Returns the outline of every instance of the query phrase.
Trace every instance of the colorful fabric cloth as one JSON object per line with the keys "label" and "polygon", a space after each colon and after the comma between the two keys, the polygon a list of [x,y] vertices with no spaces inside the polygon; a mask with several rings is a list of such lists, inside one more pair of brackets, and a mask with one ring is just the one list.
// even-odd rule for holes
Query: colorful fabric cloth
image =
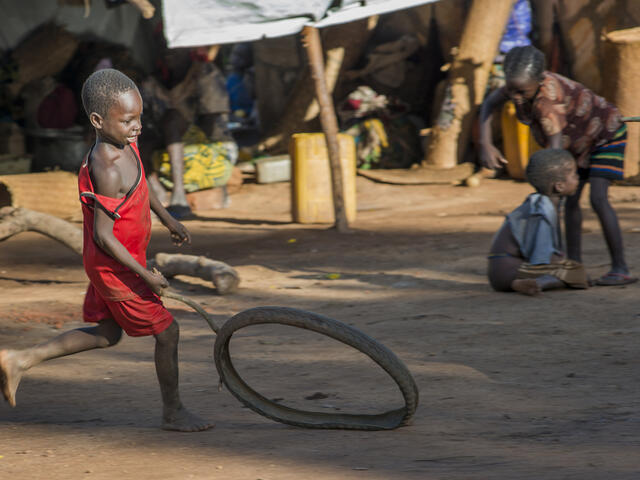
{"label": "colorful fabric cloth", "polygon": [[528,0],[516,0],[509,17],[508,22],[501,40],[499,48],[501,53],[506,53],[514,47],[531,45],[531,41],[528,36],[531,31],[532,21],[531,17],[532,15],[531,7]]}
{"label": "colorful fabric cloth", "polygon": [[551,263],[552,255],[562,255],[561,240],[556,209],[548,196],[537,193],[533,193],[516,209],[507,216],[506,220],[524,258],[529,263],[535,265]]}
{"label": "colorful fabric cloth", "polygon": [[83,316],[86,322],[96,322],[112,317],[130,336],[139,336],[159,333],[168,327],[173,320],[171,314],[163,307],[161,302],[141,277],[101,249],[94,241],[94,210],[98,207],[114,220],[113,234],[140,265],[146,268],[146,250],[151,236],[151,221],[148,189],[138,151],[136,145],[131,145],[138,161],[138,175],[136,181],[128,193],[123,198],[114,198],[101,195],[95,192],[89,172],[90,150],[81,166],[78,179],[79,192],[83,215],[83,264],[90,281],[83,308]]}
{"label": "colorful fabric cloth", "polygon": [[542,265],[533,265],[529,263],[522,263],[518,269],[517,275],[517,279],[537,278],[548,275],[558,278],[570,287],[584,289],[588,288],[588,279],[586,271],[582,264],[572,260],[567,259],[560,261]]}
{"label": "colorful fabric cloth", "polygon": [[343,132],[354,137],[356,145],[357,168],[365,170],[379,168],[407,168],[412,164],[420,160],[419,153],[421,148],[416,142],[417,136],[416,127],[405,116],[383,121],[378,118],[368,118],[357,123]]}
{"label": "colorful fabric cloth", "polygon": [[[627,136],[627,128],[624,123],[615,133],[611,141],[599,147],[590,154],[590,169],[586,172],[588,176],[606,178],[612,180],[624,179],[624,158]],[[580,172],[582,176],[584,172]]]}
{"label": "colorful fabric cloth", "polygon": [[344,132],[354,137],[356,144],[357,167],[363,169],[379,168],[382,159],[384,155],[388,155],[390,147],[386,132],[383,124],[378,118],[371,118],[356,124]]}
{"label": "colorful fabric cloth", "polygon": [[[226,185],[231,175],[233,168],[233,162],[237,156],[237,145],[233,142],[211,142],[197,126],[192,125],[183,136],[184,150],[184,168],[183,179],[185,191],[188,193]],[[171,173],[171,165],[169,155],[166,151],[155,151],[152,158],[155,171],[158,173],[159,179],[165,188],[172,189],[173,185]]]}
{"label": "colorful fabric cloth", "polygon": [[611,141],[622,124],[620,113],[616,107],[580,84],[555,73],[544,72],[543,81],[532,103],[516,105],[516,114],[519,121],[530,126],[536,141],[544,147],[549,146],[548,138],[556,134],[562,134],[562,147],[573,154],[580,168],[589,168],[589,155],[596,149]]}

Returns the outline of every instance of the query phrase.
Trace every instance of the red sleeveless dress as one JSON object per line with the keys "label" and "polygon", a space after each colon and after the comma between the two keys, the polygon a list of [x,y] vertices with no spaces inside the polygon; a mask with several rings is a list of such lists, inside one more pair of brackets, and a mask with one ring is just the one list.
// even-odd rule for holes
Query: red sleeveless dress
{"label": "red sleeveless dress", "polygon": [[151,227],[149,193],[138,149],[135,144],[131,144],[138,163],[138,175],[136,181],[125,197],[117,198],[106,197],[95,192],[91,180],[89,166],[91,152],[89,152],[80,168],[78,180],[79,192],[83,215],[83,261],[85,270],[90,281],[83,307],[83,317],[86,322],[97,322],[112,317],[129,336],[140,336],[157,334],[167,328],[174,319],[142,278],[102,250],[94,241],[94,208],[99,208],[114,220],[113,233],[138,263],[146,268],[146,250],[150,239]]}

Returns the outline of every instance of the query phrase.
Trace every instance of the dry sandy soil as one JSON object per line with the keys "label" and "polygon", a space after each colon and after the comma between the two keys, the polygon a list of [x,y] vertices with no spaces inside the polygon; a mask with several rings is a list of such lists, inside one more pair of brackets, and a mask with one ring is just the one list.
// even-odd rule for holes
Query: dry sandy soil
{"label": "dry sandy soil", "polygon": [[[218,378],[212,359],[214,336],[202,319],[179,302],[166,301],[181,325],[181,388],[186,406],[216,422],[216,429],[190,435],[159,430],[160,397],[153,369],[153,338],[126,338],[116,347],[55,360],[32,369],[22,382],[15,410],[0,403],[0,479],[231,479],[235,480],[364,479],[640,479],[640,397],[638,284],[625,287],[596,287],[583,291],[553,291],[536,298],[492,292],[485,279],[486,255],[492,237],[506,213],[519,204],[530,190],[526,184],[491,179],[475,189],[451,186],[392,186],[358,179],[358,217],[353,234],[340,235],[327,227],[290,224],[288,184],[245,185],[227,209],[201,213],[199,219],[186,222],[195,237],[192,245],[180,251],[217,258],[235,267],[243,280],[238,293],[219,297],[209,283],[182,276],[171,281],[174,289],[203,303],[220,323],[241,310],[260,305],[283,305],[314,311],[353,325],[392,349],[407,364],[420,389],[420,404],[411,425],[392,431],[365,432],[308,430],[275,423],[243,407],[226,389],[218,390]],[[232,340],[232,355],[241,373],[258,391],[287,405],[320,411],[377,412],[398,406],[402,400],[393,383],[368,358],[330,339],[289,327],[279,326],[243,329]],[[78,256],[61,245],[36,234],[24,233],[0,245],[0,346],[26,346],[83,324],[78,321],[87,281]],[[614,187],[611,194],[625,233],[628,262],[640,274],[640,188]],[[583,257],[592,277],[607,271],[608,257],[596,218],[586,209]],[[161,226],[155,227],[150,253],[175,250]]]}

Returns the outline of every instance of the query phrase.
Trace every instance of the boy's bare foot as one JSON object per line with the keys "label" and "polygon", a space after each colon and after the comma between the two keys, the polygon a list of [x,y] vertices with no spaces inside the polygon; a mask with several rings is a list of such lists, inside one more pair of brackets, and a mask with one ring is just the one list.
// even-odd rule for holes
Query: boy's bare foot
{"label": "boy's bare foot", "polygon": [[511,286],[513,290],[526,295],[533,296],[540,294],[542,290],[538,283],[537,284],[536,279],[517,279],[512,282]]}
{"label": "boy's bare foot", "polygon": [[193,414],[183,407],[170,414],[164,413],[161,428],[167,430],[185,432],[195,432],[207,430],[212,428],[216,425],[211,423],[197,415]]}
{"label": "boy's bare foot", "polygon": [[16,407],[15,394],[24,370],[20,368],[16,359],[16,351],[10,350],[0,350],[0,386],[4,397],[11,407]]}

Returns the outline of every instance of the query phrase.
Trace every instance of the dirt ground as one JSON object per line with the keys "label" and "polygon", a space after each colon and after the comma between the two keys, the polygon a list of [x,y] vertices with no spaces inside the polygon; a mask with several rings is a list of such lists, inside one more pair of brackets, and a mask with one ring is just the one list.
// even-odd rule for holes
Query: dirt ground
{"label": "dirt ground", "polygon": [[[182,276],[171,281],[174,289],[203,303],[220,323],[243,309],[264,305],[290,306],[318,312],[354,326],[391,348],[407,365],[420,388],[420,404],[411,425],[392,431],[365,432],[308,430],[275,423],[243,407],[226,389],[218,390],[218,376],[212,360],[214,336],[202,319],[173,299],[166,302],[181,324],[181,387],[185,405],[217,423],[215,429],[190,435],[159,430],[160,399],[154,371],[152,338],[126,338],[116,347],[55,360],[32,369],[21,383],[15,410],[0,403],[0,479],[110,479],[115,478],[273,480],[326,479],[447,479],[640,479],[640,353],[639,284],[623,287],[596,287],[583,291],[553,291],[536,298],[492,292],[485,278],[486,256],[491,238],[507,212],[517,206],[531,189],[526,184],[490,179],[476,189],[452,186],[390,186],[358,178],[358,217],[353,234],[341,235],[323,225],[311,226],[289,223],[289,184],[245,185],[227,209],[201,213],[199,219],[187,222],[195,241],[183,253],[207,255],[235,266],[242,279],[238,293],[219,297],[209,283]],[[245,379],[262,394],[285,404],[318,411],[378,412],[399,406],[401,398],[393,383],[369,359],[337,342],[288,326],[246,328],[234,336],[231,355]],[[77,326],[87,281],[78,256],[61,245],[38,234],[24,233],[0,245],[0,346],[27,346]],[[640,187],[614,187],[611,194],[625,233],[628,262],[637,275],[640,271]],[[585,203],[584,259],[592,277],[607,271],[608,254],[596,219]],[[155,226],[150,253],[176,251],[161,226]]]}

